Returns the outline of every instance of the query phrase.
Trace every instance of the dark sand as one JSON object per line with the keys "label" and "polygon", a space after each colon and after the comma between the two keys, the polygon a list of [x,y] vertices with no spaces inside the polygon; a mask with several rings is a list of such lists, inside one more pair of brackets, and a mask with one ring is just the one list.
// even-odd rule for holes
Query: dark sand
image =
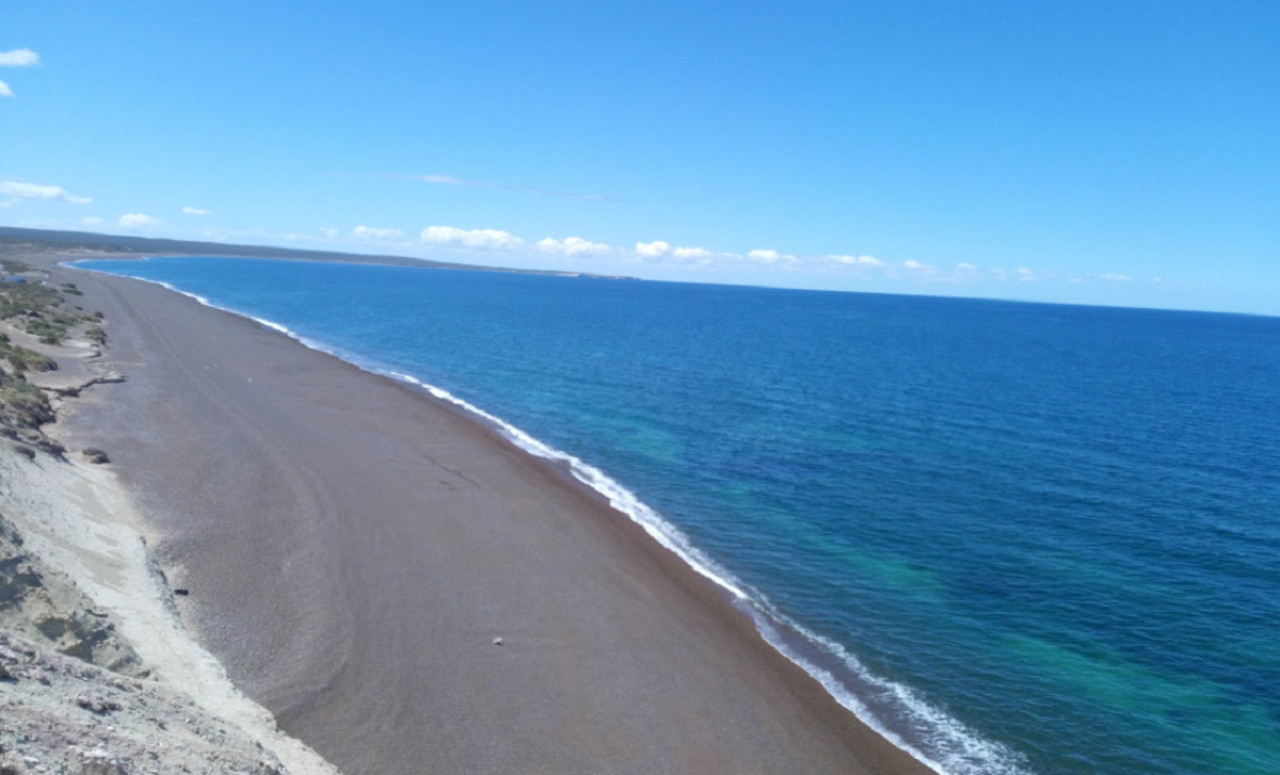
{"label": "dark sand", "polygon": [[224,663],[234,681],[275,713],[281,724],[351,775],[439,773],[655,774],[774,773],[926,773],[927,769],[862,725],[809,677],[767,646],[718,590],[596,497],[462,415],[413,389],[360,370],[245,320],[141,282],[59,269],[56,281],[74,280],[86,293],[84,306],[107,313],[111,359],[130,381],[97,389],[66,421],[73,438],[105,449],[146,513],[172,584],[191,590],[178,604],[197,635]]}

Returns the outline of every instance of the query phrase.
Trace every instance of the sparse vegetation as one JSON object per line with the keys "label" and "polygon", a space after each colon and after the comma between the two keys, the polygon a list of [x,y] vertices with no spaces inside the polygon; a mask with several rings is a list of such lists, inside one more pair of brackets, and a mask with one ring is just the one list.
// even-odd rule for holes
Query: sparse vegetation
{"label": "sparse vegetation", "polygon": [[38,317],[28,318],[26,325],[26,332],[38,337],[43,344],[56,345],[60,343],[65,335],[65,329],[51,322]]}
{"label": "sparse vegetation", "polygon": [[21,428],[37,428],[42,424],[54,421],[54,415],[48,400],[43,391],[28,382],[19,375],[4,375],[3,383],[0,383],[0,415],[6,423]]}
{"label": "sparse vegetation", "polygon": [[38,352],[13,344],[6,334],[0,333],[0,359],[7,360],[13,372],[20,375],[28,371],[43,372],[57,370],[57,365],[56,361]]}
{"label": "sparse vegetation", "polygon": [[38,315],[61,304],[63,300],[61,294],[54,288],[44,285],[29,283],[8,283],[0,288],[0,319],[9,319],[23,315]]}
{"label": "sparse vegetation", "polygon": [[[8,334],[0,332],[0,434],[17,442],[16,448],[25,455],[34,456],[36,447],[59,457],[66,451],[62,445],[44,435],[41,426],[54,421],[55,417],[49,398],[44,391],[27,381],[27,373],[57,370],[57,361],[35,350],[16,344]],[[56,287],[38,281],[0,283],[0,319],[47,345],[60,345],[76,330],[82,331],[84,337],[100,345],[106,343],[106,333],[101,312],[90,314],[67,303],[67,294],[82,295],[73,283],[66,283]],[[0,258],[0,265],[6,273],[24,275],[28,281],[37,270],[21,261]],[[106,462],[106,454],[94,449],[102,458],[101,462]]]}
{"label": "sparse vegetation", "polygon": [[[64,294],[83,295],[73,283],[66,283],[58,288],[42,284],[25,282],[21,283],[6,283],[0,286],[0,319],[13,321],[45,344],[60,344],[74,327],[83,323],[102,320],[100,313],[86,314],[81,307],[67,308]],[[24,264],[8,260],[0,260],[7,271],[15,271],[12,266],[31,268]]]}
{"label": "sparse vegetation", "polygon": [[17,274],[25,272],[34,271],[34,267],[24,262],[12,259],[0,259],[0,266],[5,272]]}

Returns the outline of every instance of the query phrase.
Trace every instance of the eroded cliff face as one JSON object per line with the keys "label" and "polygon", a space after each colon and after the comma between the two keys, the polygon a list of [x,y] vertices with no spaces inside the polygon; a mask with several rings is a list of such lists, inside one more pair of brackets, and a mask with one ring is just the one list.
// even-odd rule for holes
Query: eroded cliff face
{"label": "eroded cliff face", "polygon": [[43,773],[50,775],[96,775],[146,773],[157,775],[195,775],[236,773],[274,775],[285,772],[279,760],[233,726],[205,712],[189,696],[152,681],[134,678],[61,654],[0,629],[0,774]]}
{"label": "eroded cliff face", "polygon": [[[97,603],[70,577],[32,548],[42,537],[29,542],[14,522],[0,513],[0,774],[45,773],[51,775],[97,775],[143,773],[158,775],[233,773],[273,775],[287,771],[278,759],[236,725],[207,711],[179,688],[151,679],[152,669],[121,634],[115,614]],[[28,483],[13,475],[16,466],[69,466],[43,450],[34,460],[12,449],[0,449],[0,501],[31,519],[30,509],[56,493],[23,493]],[[43,539],[60,532],[59,526],[51,525]]]}
{"label": "eroded cliff face", "polygon": [[27,640],[38,648],[54,651],[127,676],[144,677],[149,673],[134,650],[119,634],[110,614],[96,609],[93,602],[64,574],[52,568],[29,550],[15,526],[0,513],[0,629]]}

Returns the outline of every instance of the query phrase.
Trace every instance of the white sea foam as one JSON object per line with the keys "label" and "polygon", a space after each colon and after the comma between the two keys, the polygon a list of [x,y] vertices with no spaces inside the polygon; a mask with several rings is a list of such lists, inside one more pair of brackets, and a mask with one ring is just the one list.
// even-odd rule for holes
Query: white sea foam
{"label": "white sea foam", "polygon": [[253,320],[263,326],[284,334],[300,341],[302,338],[297,333],[286,327],[269,320],[252,316],[248,316]]}
{"label": "white sea foam", "polygon": [[[836,701],[872,729],[940,775],[1030,775],[1022,756],[1004,745],[986,739],[925,699],[911,687],[877,676],[841,644],[811,631],[776,609],[766,595],[744,583],[694,545],[683,532],[642,501],[634,493],[596,467],[539,440],[518,427],[437,386],[401,372],[367,366],[319,342],[308,339],[284,325],[210,302],[206,297],[177,289],[166,282],[131,276],[135,279],[157,284],[207,306],[251,319],[264,327],[287,336],[312,349],[346,360],[359,368],[418,387],[438,399],[450,403],[497,429],[506,438],[526,453],[565,465],[574,477],[606,498],[612,506],[642,527],[657,542],[680,557],[687,565],[725,590],[751,619],[764,640],[820,683]],[[850,673],[866,698],[897,711],[898,721],[920,745],[909,742],[902,733],[889,728],[861,696],[828,669],[803,656],[782,634],[790,630]],[[95,272],[77,262],[66,266]]]}
{"label": "white sea foam", "polygon": [[[987,740],[926,700],[908,686],[877,676],[841,644],[812,631],[773,608],[767,599],[761,596],[758,609],[749,611],[762,637],[777,650],[820,682],[840,704],[877,732],[937,772],[947,775],[1030,775],[1022,756],[1002,744]],[[863,692],[874,697],[877,703],[901,710],[904,724],[909,727],[912,736],[924,741],[930,750],[926,753],[908,742],[898,732],[886,727],[862,699],[828,670],[805,658],[789,645],[777,628],[778,623],[801,636],[826,654],[836,658],[858,681]]]}

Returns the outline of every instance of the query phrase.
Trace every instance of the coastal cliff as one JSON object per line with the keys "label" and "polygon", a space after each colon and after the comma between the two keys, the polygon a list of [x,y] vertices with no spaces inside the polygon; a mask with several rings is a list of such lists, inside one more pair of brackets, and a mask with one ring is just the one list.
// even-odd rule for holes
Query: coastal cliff
{"label": "coastal cliff", "polygon": [[126,378],[106,364],[107,321],[80,306],[74,285],[55,286],[28,266],[5,257],[5,283],[0,288],[0,719],[0,773],[195,775],[232,772],[259,775],[334,775],[337,771],[308,748],[280,732],[270,714],[235,689],[217,662],[187,635],[173,603],[173,591],[148,547],[133,507],[111,470],[105,450],[79,448],[56,423],[59,415],[75,411],[75,402],[110,400],[96,391]]}

